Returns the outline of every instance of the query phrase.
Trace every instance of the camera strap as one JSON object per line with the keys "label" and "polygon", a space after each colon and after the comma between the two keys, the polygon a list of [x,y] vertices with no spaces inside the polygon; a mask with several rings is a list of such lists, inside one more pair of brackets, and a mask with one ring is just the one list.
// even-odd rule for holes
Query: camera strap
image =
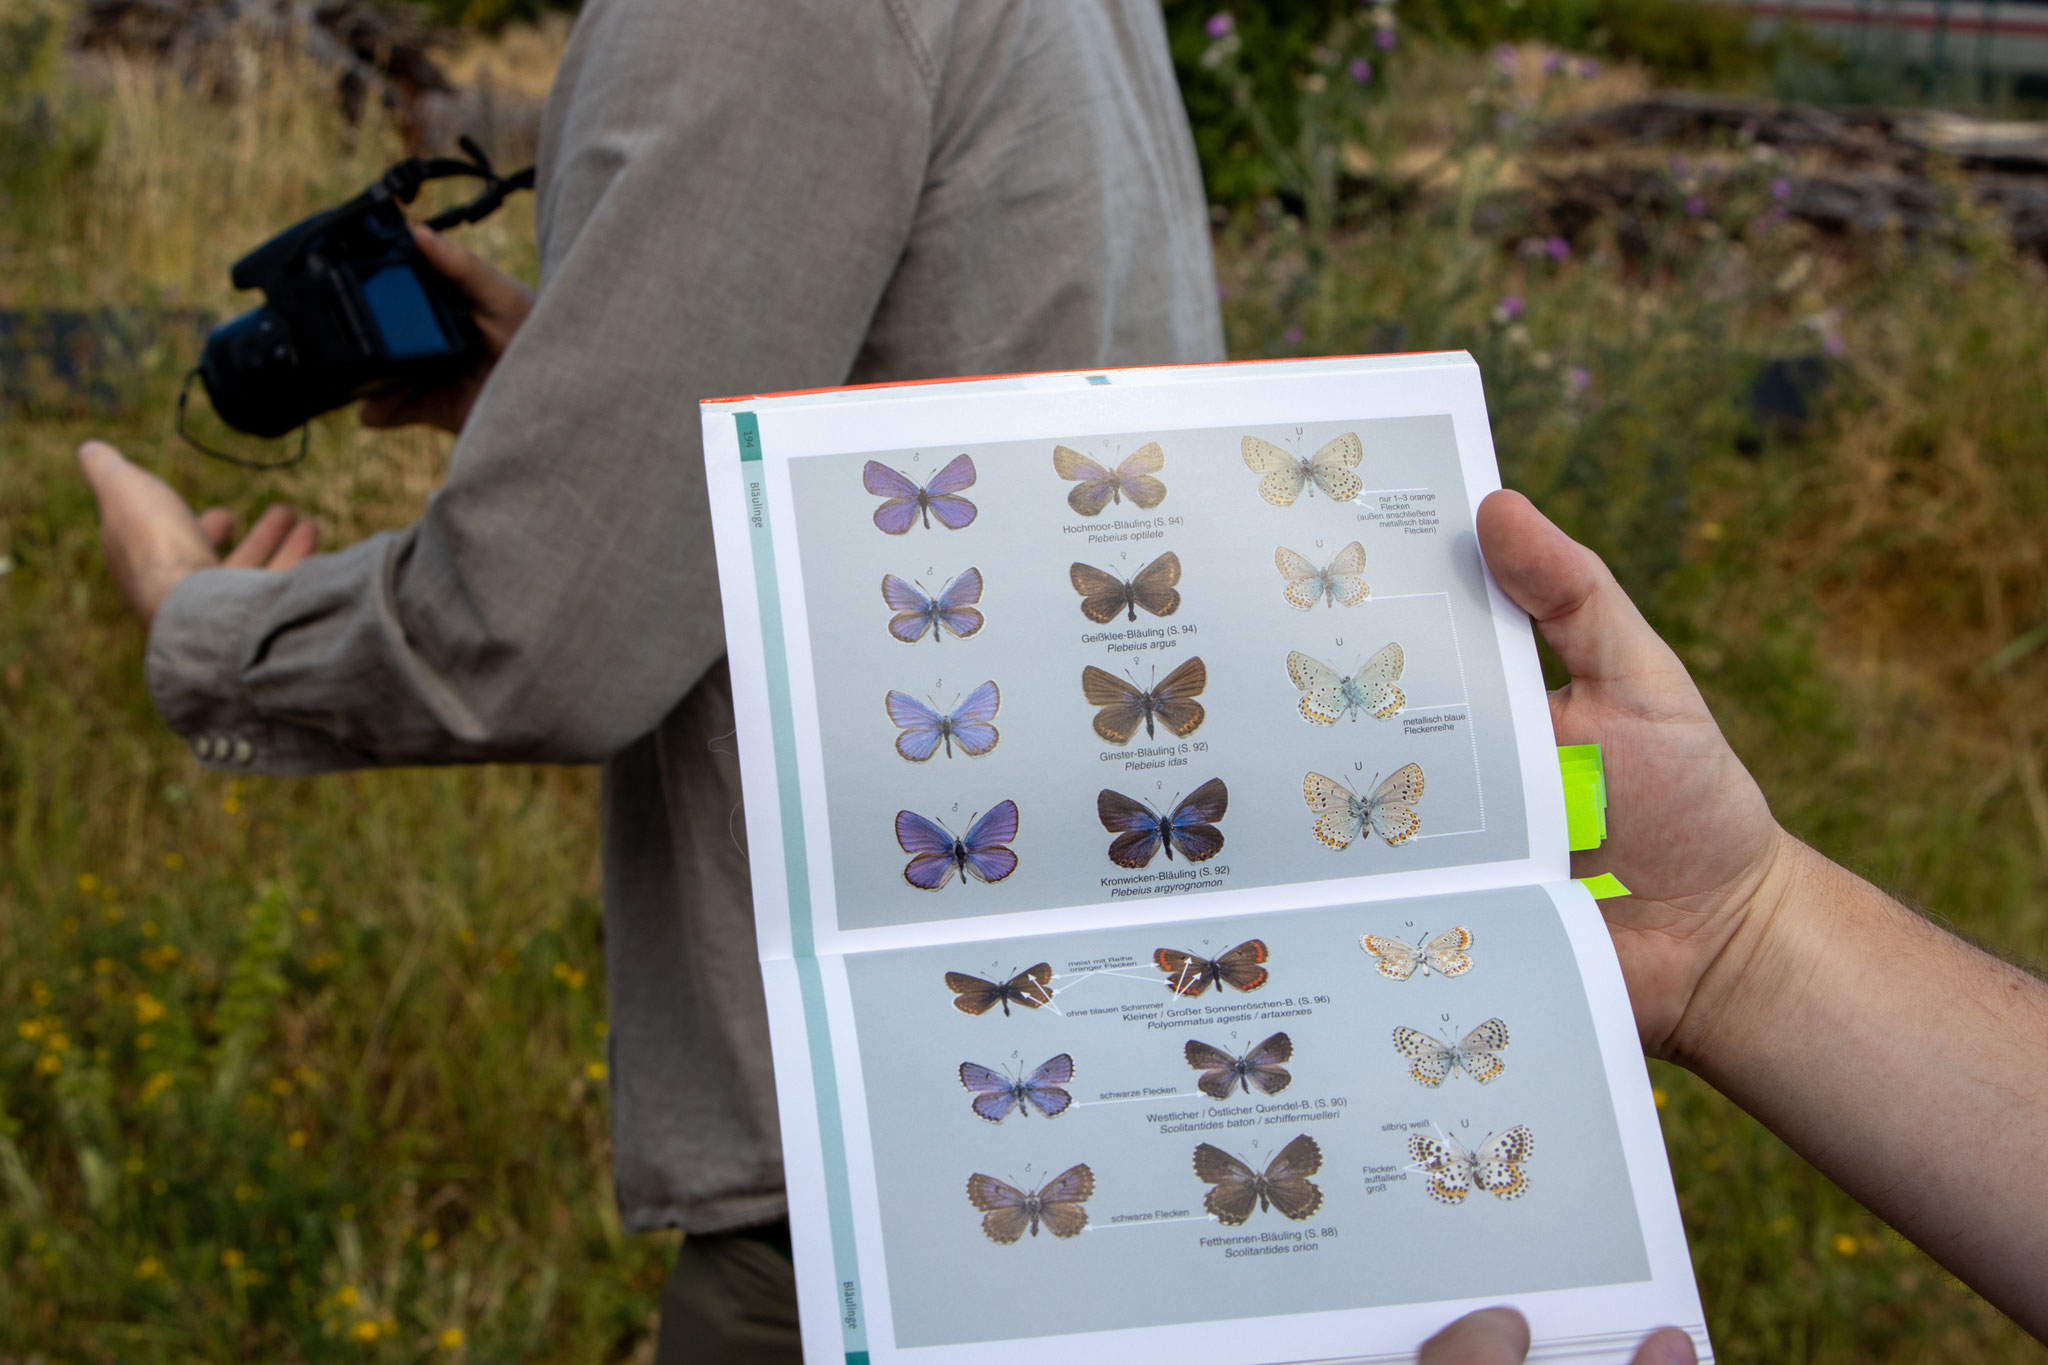
{"label": "camera strap", "polygon": [[253,470],[271,470],[287,468],[299,464],[307,457],[310,437],[310,423],[300,424],[301,441],[296,453],[283,459],[269,461],[253,460],[229,454],[204,443],[186,429],[185,420],[189,395],[194,380],[200,378],[200,367],[194,366],[185,376],[177,397],[174,430],[177,435],[203,454],[241,468]]}

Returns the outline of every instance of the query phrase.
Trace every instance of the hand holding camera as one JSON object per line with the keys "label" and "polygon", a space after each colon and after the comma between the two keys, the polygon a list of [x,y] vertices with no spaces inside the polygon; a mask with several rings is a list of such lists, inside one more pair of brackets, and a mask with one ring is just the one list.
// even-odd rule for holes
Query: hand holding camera
{"label": "hand holding camera", "polygon": [[375,429],[423,424],[458,433],[487,376],[534,304],[533,290],[499,271],[465,247],[421,224],[412,228],[413,239],[427,262],[467,298],[481,343],[481,357],[473,367],[437,385],[408,386],[367,397],[360,406],[362,424]]}

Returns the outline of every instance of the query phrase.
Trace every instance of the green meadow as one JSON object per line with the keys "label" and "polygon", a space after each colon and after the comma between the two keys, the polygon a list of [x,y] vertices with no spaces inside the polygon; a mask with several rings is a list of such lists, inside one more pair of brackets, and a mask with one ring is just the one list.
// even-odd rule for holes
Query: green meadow
{"label": "green meadow", "polygon": [[[365,432],[346,412],[316,422],[304,465],[259,475],[205,460],[171,437],[173,395],[193,351],[167,322],[138,345],[111,400],[30,372],[0,412],[0,1361],[607,1361],[651,1358],[655,1302],[674,1239],[625,1235],[610,1196],[594,773],[534,766],[379,772],[297,781],[207,773],[156,719],[141,680],[143,638],[100,566],[95,515],[70,454],[86,435],[109,438],[192,496],[251,517],[279,498],[315,513],[330,547],[409,522],[435,484],[450,444],[435,434]],[[1648,86],[1645,68],[1408,40],[1388,50],[1361,20],[1304,53],[1278,104],[1254,90],[1253,34],[1191,35],[1207,108],[1236,108],[1233,139],[1208,136],[1221,279],[1234,356],[1467,348],[1481,362],[1505,477],[1605,556],[1690,666],[1787,827],[1980,943],[2027,964],[2048,954],[2048,283],[1954,179],[1935,231],[1828,237],[1783,211],[1801,164],[1737,136],[1659,166],[1667,211],[1559,231],[1529,194],[1530,136],[1555,112]],[[72,66],[38,5],[0,0],[0,307],[240,311],[227,267],[277,228],[357,190],[403,152],[391,127],[341,118],[327,77],[267,51],[237,94],[114,57]],[[2047,1353],[1704,1085],[1651,1067],[1712,1333],[1726,1362],[2048,1360]],[[1744,396],[1768,362],[1814,356],[1810,414],[1798,423],[1759,417]],[[531,279],[531,202],[521,199],[465,239]]]}

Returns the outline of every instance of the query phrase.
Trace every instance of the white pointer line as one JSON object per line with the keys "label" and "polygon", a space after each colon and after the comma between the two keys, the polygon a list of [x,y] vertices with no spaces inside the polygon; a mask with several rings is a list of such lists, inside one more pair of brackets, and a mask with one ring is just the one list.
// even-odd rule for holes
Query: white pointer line
{"label": "white pointer line", "polygon": [[1183,1098],[1194,1098],[1203,1092],[1178,1092],[1169,1095],[1143,1096],[1109,1100],[1085,1101],[1076,1101],[1072,1107],[1089,1107],[1099,1105],[1146,1101],[1163,1102]]}

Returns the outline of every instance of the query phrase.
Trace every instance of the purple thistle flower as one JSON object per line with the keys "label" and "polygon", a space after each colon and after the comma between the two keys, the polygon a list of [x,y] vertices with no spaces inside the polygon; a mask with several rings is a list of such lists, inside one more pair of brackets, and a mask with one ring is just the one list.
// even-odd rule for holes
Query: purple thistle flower
{"label": "purple thistle flower", "polygon": [[1575,75],[1582,79],[1589,79],[1598,74],[1601,69],[1601,65],[1596,59],[1588,58],[1582,58],[1573,63],[1573,70]]}
{"label": "purple thistle flower", "polygon": [[1575,398],[1584,394],[1591,386],[1591,375],[1585,367],[1572,364],[1565,372],[1565,385],[1568,396]]}
{"label": "purple thistle flower", "polygon": [[1772,199],[1779,204],[1789,203],[1792,197],[1792,186],[1790,180],[1784,177],[1773,178],[1770,187],[1770,194]]}
{"label": "purple thistle flower", "polygon": [[1378,28],[1375,33],[1374,41],[1377,48],[1383,52],[1393,51],[1397,41],[1396,31],[1391,26]]}
{"label": "purple thistle flower", "polygon": [[1561,54],[1553,50],[1546,50],[1543,55],[1541,67],[1542,71],[1545,75],[1553,75],[1559,73],[1563,68],[1564,63]]}
{"label": "purple thistle flower", "polygon": [[1704,216],[1707,207],[1705,201],[1701,196],[1695,194],[1687,197],[1684,205],[1687,216],[1697,218]]}
{"label": "purple thistle flower", "polygon": [[1525,310],[1525,300],[1518,294],[1508,294],[1501,299],[1495,310],[1495,315],[1504,321],[1511,321],[1519,318]]}
{"label": "purple thistle flower", "polygon": [[1234,18],[1229,12],[1217,12],[1206,21],[1205,28],[1206,35],[1213,40],[1219,40],[1230,34],[1234,29]]}
{"label": "purple thistle flower", "polygon": [[1570,257],[1571,251],[1570,244],[1560,236],[1553,235],[1545,239],[1543,246],[1544,252],[1553,262],[1562,262]]}
{"label": "purple thistle flower", "polygon": [[1831,329],[1823,333],[1823,346],[1827,355],[1833,358],[1839,358],[1846,353],[1846,345],[1842,337],[1836,332]]}
{"label": "purple thistle flower", "polygon": [[1348,66],[1348,74],[1355,84],[1362,86],[1368,84],[1372,78],[1373,73],[1371,64],[1363,58],[1354,58]]}

